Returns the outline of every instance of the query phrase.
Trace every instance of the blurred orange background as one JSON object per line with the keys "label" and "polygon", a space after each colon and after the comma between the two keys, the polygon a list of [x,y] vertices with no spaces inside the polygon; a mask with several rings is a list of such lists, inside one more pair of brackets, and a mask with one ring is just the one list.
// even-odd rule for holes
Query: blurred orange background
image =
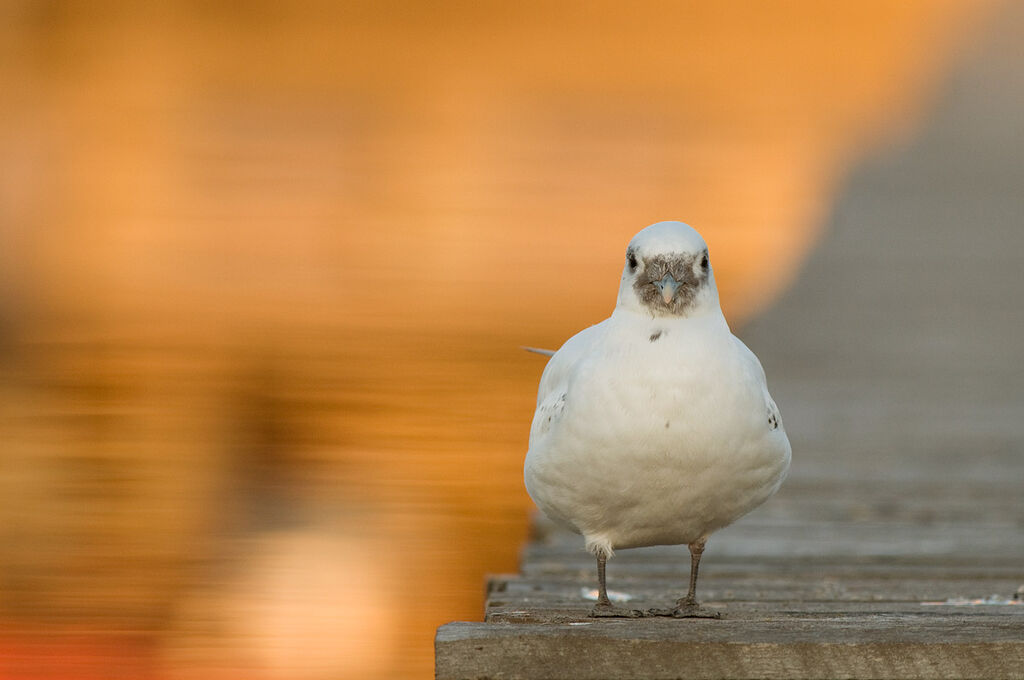
{"label": "blurred orange background", "polygon": [[516,349],[523,344],[553,347],[612,310],[625,243],[642,226],[663,219],[684,219],[710,242],[727,317],[736,326],[769,304],[799,272],[838,182],[857,157],[914,129],[951,59],[985,18],[994,2],[947,0],[776,3],[223,2],[6,2],[0,14],[0,678],[430,678],[433,629],[448,620],[480,618],[485,573],[514,570],[532,507],[520,479],[541,359]]}

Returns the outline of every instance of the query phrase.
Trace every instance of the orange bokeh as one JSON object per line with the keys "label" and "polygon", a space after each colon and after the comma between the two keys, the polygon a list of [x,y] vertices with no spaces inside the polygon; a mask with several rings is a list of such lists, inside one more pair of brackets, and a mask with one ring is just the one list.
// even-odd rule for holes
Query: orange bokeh
{"label": "orange bokeh", "polygon": [[660,219],[683,219],[709,240],[727,316],[738,324],[772,302],[801,269],[842,173],[867,149],[912,130],[952,55],[993,3],[963,0],[863,1],[856,2],[722,3],[249,3],[12,3],[0,25],[0,165],[0,392],[4,463],[0,476],[0,648],[16,649],[0,678],[17,677],[37,658],[52,658],[39,677],[100,677],[104,668],[134,667],[133,677],[355,678],[429,676],[433,627],[448,620],[480,617],[484,573],[514,569],[531,505],[521,486],[521,466],[542,359],[516,350],[522,344],[552,347],[607,315],[613,305],[625,242],[637,229]]}

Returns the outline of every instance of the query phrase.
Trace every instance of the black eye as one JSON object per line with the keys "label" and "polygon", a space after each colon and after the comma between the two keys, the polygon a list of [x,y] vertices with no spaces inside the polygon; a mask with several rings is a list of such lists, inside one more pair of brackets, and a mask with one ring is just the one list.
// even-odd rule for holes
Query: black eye
{"label": "black eye", "polygon": [[705,254],[702,258],[700,265],[703,270],[706,271],[708,270],[709,262],[708,255]]}
{"label": "black eye", "polygon": [[636,258],[633,253],[628,253],[627,258],[628,264],[631,271],[636,269],[638,263]]}

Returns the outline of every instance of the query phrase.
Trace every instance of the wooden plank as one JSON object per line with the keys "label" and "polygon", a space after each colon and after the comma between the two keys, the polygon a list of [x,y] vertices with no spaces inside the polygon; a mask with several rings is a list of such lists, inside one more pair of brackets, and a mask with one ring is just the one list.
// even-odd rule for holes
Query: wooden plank
{"label": "wooden plank", "polygon": [[786,620],[783,626],[775,616],[740,621],[684,620],[605,621],[574,624],[477,623],[459,622],[440,627],[436,638],[437,680],[558,678],[562,680],[696,678],[786,678],[796,680],[807,678],[1024,678],[1024,638],[1018,617],[986,617],[982,622],[969,615],[947,616],[893,612],[852,615],[805,615]]}
{"label": "wooden plank", "polygon": [[[736,625],[737,630],[743,628],[742,622],[754,617],[775,621],[781,634],[797,621],[833,617],[847,617],[851,620],[875,616],[919,616],[948,621],[961,617],[968,617],[977,622],[1004,619],[1010,628],[1015,628],[1020,639],[1024,640],[1024,605],[949,605],[926,601],[888,601],[872,602],[832,599],[776,601],[763,600],[751,601],[731,601],[706,598],[703,603],[721,613],[722,619]],[[514,605],[490,606],[485,623],[544,624],[591,623],[596,620],[587,616],[593,603],[581,599],[552,603],[538,602],[531,599],[522,599]],[[667,607],[672,601],[671,597],[629,600],[628,606],[643,610],[653,607]]]}
{"label": "wooden plank", "polygon": [[[904,559],[933,561],[941,564],[1002,563],[1024,564],[1024,541],[1020,541],[1021,527],[1011,522],[912,523],[908,522],[840,522],[817,519],[785,520],[777,518],[763,518],[756,514],[713,535],[708,542],[704,558],[707,564],[744,560],[751,561],[824,561],[881,559],[897,562]],[[571,569],[581,568],[592,558],[582,550],[582,540],[578,535],[548,526],[542,530],[541,539],[530,544],[524,554],[525,571],[557,559]],[[686,547],[667,546],[620,551],[609,564],[625,567],[638,563],[682,562],[688,567]]]}
{"label": "wooden plank", "polygon": [[[960,598],[977,599],[996,596],[1010,601],[1021,586],[1021,578],[1017,576],[999,579],[947,578],[894,580],[865,578],[816,580],[781,577],[770,578],[715,579],[700,586],[701,600],[721,609],[729,603],[753,601],[791,606],[797,602],[803,603],[832,602],[837,608],[847,603],[905,603],[916,606],[924,602],[946,602]],[[577,609],[585,614],[590,606],[581,593],[596,587],[596,582],[592,579],[586,582],[572,581],[555,582],[532,580],[514,581],[502,580],[500,589],[491,592],[486,605],[486,619],[491,620],[508,611],[517,611],[525,608],[550,611]],[[616,583],[613,591],[630,596],[630,604],[642,607],[662,607],[686,594],[687,580],[659,581],[644,579]],[[1024,621],[1024,603],[1019,612]]]}

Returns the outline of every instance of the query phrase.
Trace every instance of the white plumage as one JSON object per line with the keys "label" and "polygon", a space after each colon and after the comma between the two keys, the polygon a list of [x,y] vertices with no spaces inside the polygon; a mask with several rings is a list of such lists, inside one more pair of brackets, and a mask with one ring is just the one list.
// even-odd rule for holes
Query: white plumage
{"label": "white plumage", "polygon": [[583,535],[587,549],[597,556],[601,596],[595,615],[639,615],[612,607],[605,596],[604,561],[617,549],[656,545],[688,544],[693,554],[690,595],[673,612],[676,616],[700,615],[694,596],[697,567],[705,538],[760,505],[778,489],[789,467],[791,449],[776,406],[767,389],[764,372],[756,356],[731,333],[721,311],[706,244],[697,232],[681,222],[660,222],[640,231],[629,244],[616,307],[611,317],[574,335],[551,357],[541,379],[525,465],[525,486],[538,507],[550,518]]}

